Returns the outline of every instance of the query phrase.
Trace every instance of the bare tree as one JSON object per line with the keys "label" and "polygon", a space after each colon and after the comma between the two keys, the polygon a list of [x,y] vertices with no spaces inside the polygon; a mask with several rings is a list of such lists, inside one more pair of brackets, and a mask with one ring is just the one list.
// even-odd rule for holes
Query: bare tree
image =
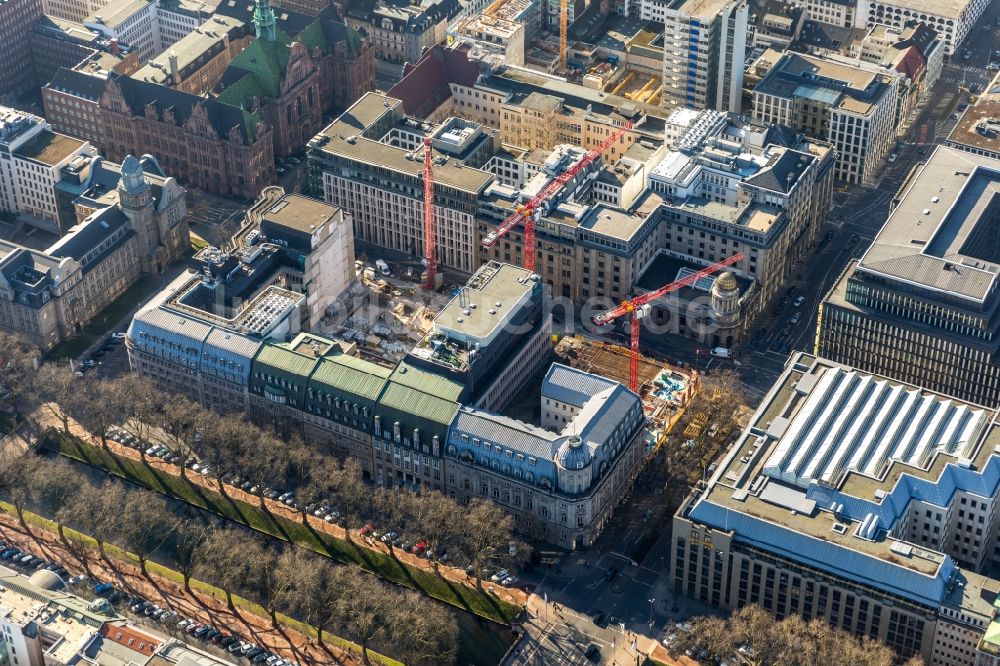
{"label": "bare tree", "polygon": [[[24,479],[32,498],[32,502],[48,515],[57,515],[61,508],[74,502],[75,497],[79,495],[82,487],[87,481],[83,474],[78,471],[72,464],[60,458],[55,458],[51,460],[44,461],[44,467],[40,466],[29,479]],[[66,542],[62,521],[57,521],[57,527],[60,538]]]}
{"label": "bare tree", "polygon": [[481,589],[481,578],[478,574],[484,566],[492,560],[502,559],[507,556],[507,550],[513,525],[512,517],[495,504],[487,500],[472,499],[465,515],[465,530],[464,548],[465,554],[477,573],[477,587]]}
{"label": "bare tree", "polygon": [[21,526],[30,534],[30,530],[24,518],[24,510],[31,500],[33,484],[40,468],[40,461],[33,451],[23,451],[15,446],[7,446],[0,449],[0,489],[10,500],[14,507]]}
{"label": "bare tree", "polygon": [[40,359],[38,348],[23,336],[0,330],[0,393],[2,400],[22,409],[32,400],[36,365]]}
{"label": "bare tree", "polygon": [[389,641],[402,661],[408,665],[417,666],[455,663],[458,655],[459,629],[454,613],[437,603],[429,603],[417,593],[408,590],[400,593],[392,606]]}
{"label": "bare tree", "polygon": [[174,544],[173,553],[176,567],[184,577],[184,586],[186,590],[190,590],[190,580],[201,559],[205,554],[205,544],[211,533],[211,529],[195,519],[188,518],[178,521],[174,533]]}
{"label": "bare tree", "polygon": [[868,639],[859,639],[818,618],[807,624],[795,616],[778,622],[770,613],[755,605],[742,607],[728,618],[704,617],[693,620],[690,631],[680,633],[669,649],[674,657],[687,650],[701,661],[733,659],[751,666],[769,666],[778,664],[792,666],[891,666],[894,662],[894,654],[887,646]]}
{"label": "bare tree", "polygon": [[147,559],[166,543],[177,523],[177,519],[169,510],[165,499],[157,493],[141,489],[127,490],[124,504],[121,508],[118,535],[121,545],[138,557],[141,570],[145,575]]}
{"label": "bare tree", "polygon": [[342,624],[350,636],[360,644],[365,662],[370,664],[368,650],[373,642],[383,637],[387,634],[392,612],[392,602],[381,585],[374,585],[356,575],[346,575],[341,578],[343,590],[338,603],[338,614]]}
{"label": "bare tree", "polygon": [[71,418],[77,411],[83,411],[86,403],[86,399],[83,394],[77,377],[65,366],[47,363],[40,366],[36,378],[36,388],[37,394],[41,401],[41,408],[45,413],[59,421],[64,433],[69,435]]}
{"label": "bare tree", "polygon": [[222,587],[227,596],[227,602],[231,610],[237,612],[232,596],[234,590],[241,591],[256,577],[251,564],[255,559],[255,554],[261,549],[256,539],[243,529],[217,529],[209,535],[203,546],[203,555],[196,564],[194,571],[198,577]]}

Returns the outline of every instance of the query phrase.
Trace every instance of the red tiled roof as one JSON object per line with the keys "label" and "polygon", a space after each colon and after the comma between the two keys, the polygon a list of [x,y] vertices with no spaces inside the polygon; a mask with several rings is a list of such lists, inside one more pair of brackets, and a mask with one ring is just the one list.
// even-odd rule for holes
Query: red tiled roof
{"label": "red tiled roof", "polygon": [[916,46],[910,46],[897,56],[894,69],[906,75],[911,81],[915,81],[925,67],[925,61],[919,50]]}
{"label": "red tiled roof", "polygon": [[451,97],[450,82],[467,87],[472,87],[478,78],[480,71],[478,62],[469,60],[466,48],[447,48],[439,44],[425,51],[416,64],[405,64],[403,78],[387,92],[387,96],[402,100],[403,109],[406,114],[420,118],[425,118]]}
{"label": "red tiled roof", "polygon": [[102,637],[132,650],[151,657],[159,646],[159,642],[153,637],[128,626],[105,623],[101,628],[100,633]]}

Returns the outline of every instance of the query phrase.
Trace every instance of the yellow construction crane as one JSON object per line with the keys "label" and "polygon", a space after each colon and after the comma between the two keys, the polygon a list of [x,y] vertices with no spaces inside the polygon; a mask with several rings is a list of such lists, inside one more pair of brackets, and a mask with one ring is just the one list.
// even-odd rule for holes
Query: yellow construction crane
{"label": "yellow construction crane", "polygon": [[567,70],[567,43],[568,21],[568,0],[560,0],[560,72],[565,73]]}

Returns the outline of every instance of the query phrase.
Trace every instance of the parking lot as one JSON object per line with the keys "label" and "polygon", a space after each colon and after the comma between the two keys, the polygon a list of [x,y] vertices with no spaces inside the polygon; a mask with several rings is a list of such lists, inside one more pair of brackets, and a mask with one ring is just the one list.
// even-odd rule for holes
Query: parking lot
{"label": "parking lot", "polygon": [[115,332],[104,337],[97,345],[91,353],[82,359],[74,369],[82,376],[94,375],[106,379],[113,379],[130,370],[127,353],[124,342],[125,332]]}

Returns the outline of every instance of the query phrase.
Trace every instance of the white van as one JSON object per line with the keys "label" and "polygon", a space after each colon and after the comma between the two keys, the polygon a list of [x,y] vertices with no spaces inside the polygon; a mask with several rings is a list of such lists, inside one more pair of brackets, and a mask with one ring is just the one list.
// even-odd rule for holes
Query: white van
{"label": "white van", "polygon": [[391,275],[391,272],[387,263],[383,259],[378,259],[375,264],[377,269],[382,275],[387,276]]}
{"label": "white van", "polygon": [[731,358],[732,353],[731,349],[724,347],[716,347],[711,350],[711,355],[716,357],[725,358]]}

